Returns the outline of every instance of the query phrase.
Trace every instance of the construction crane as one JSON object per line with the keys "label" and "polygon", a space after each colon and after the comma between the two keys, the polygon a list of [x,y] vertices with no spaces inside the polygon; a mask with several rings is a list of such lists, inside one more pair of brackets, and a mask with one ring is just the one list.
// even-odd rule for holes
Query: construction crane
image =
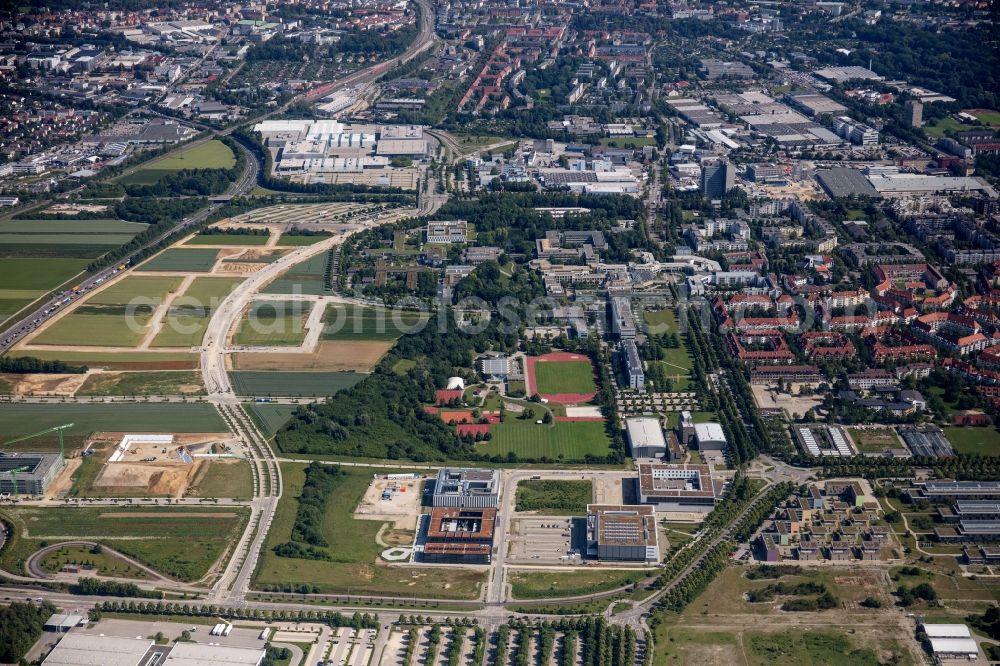
{"label": "construction crane", "polygon": [[57,432],[59,437],[60,455],[65,460],[64,437],[64,431],[72,427],[76,424],[70,423],[54,427],[35,433],[4,442],[0,446],[5,446],[36,438],[50,433]]}
{"label": "construction crane", "polygon": [[12,493],[16,501],[20,501],[20,495],[16,478],[16,474],[23,472],[30,471],[30,467],[24,466],[26,467],[15,468],[10,470],[6,470],[5,473],[9,474],[12,487]]}

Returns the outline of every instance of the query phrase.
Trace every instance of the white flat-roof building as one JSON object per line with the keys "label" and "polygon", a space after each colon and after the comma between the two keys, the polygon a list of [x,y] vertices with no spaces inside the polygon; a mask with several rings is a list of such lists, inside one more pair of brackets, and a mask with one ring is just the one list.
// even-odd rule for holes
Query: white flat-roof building
{"label": "white flat-roof building", "polygon": [[172,666],[223,666],[242,665],[259,666],[263,661],[265,654],[264,649],[178,642],[167,655],[163,663]]}
{"label": "white flat-roof building", "polygon": [[727,442],[723,428],[720,423],[698,423],[694,424],[695,436],[695,441],[699,450],[724,450],[727,446]]}
{"label": "white flat-roof building", "polygon": [[43,666],[138,666],[154,643],[151,639],[116,637],[76,633],[70,633],[63,638],[50,653],[43,663]]}
{"label": "white flat-roof building", "polygon": [[929,638],[932,653],[936,659],[952,659],[957,658],[961,659],[976,660],[979,655],[978,645],[974,639],[968,638]]}
{"label": "white flat-roof building", "polygon": [[633,458],[660,458],[666,455],[667,444],[658,418],[646,417],[626,419],[626,428],[631,451]]}

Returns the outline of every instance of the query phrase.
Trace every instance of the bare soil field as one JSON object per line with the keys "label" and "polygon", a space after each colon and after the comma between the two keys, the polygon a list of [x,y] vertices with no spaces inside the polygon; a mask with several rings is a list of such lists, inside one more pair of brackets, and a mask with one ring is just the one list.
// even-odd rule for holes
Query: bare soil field
{"label": "bare soil field", "polygon": [[72,396],[88,378],[88,374],[29,374],[21,375],[11,374],[2,376],[11,386],[11,393],[15,395],[48,394]]}
{"label": "bare soil field", "polygon": [[283,371],[310,370],[370,372],[394,343],[390,341],[361,341],[357,342],[325,341],[319,343],[316,351],[310,354],[296,353],[237,353],[233,355],[235,369],[242,370],[268,370]]}
{"label": "bare soil field", "polygon": [[[808,411],[822,404],[822,400],[815,396],[806,396],[790,395],[786,393],[778,393],[773,387],[754,384],[751,388],[757,406],[761,409],[783,409],[790,415],[794,414],[803,415]],[[798,386],[793,384],[792,389],[797,394]]]}
{"label": "bare soil field", "polygon": [[[366,490],[354,513],[354,518],[358,519],[389,522],[393,524],[395,530],[416,530],[417,520],[421,512],[421,503],[423,484],[423,479],[405,480],[376,479]],[[390,487],[396,488],[391,499],[383,500],[381,495]]]}

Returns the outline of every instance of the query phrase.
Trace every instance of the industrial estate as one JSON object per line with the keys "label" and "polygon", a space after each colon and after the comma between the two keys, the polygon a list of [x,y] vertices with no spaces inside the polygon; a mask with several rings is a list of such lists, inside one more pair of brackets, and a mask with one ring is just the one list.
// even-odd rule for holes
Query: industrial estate
{"label": "industrial estate", "polygon": [[0,9],[0,664],[147,666],[437,666],[927,665],[1000,662],[1000,34],[989,3],[683,1],[475,2],[332,0],[28,2]]}

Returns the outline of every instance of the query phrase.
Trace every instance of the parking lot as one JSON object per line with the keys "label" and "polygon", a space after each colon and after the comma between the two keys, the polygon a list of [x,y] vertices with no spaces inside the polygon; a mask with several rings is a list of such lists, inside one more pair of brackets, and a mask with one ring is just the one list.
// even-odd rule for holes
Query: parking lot
{"label": "parking lot", "polygon": [[566,563],[570,561],[569,552],[572,548],[572,519],[567,517],[515,517],[511,523],[510,536],[508,540],[509,548],[507,561],[512,563],[517,562],[542,563]]}

